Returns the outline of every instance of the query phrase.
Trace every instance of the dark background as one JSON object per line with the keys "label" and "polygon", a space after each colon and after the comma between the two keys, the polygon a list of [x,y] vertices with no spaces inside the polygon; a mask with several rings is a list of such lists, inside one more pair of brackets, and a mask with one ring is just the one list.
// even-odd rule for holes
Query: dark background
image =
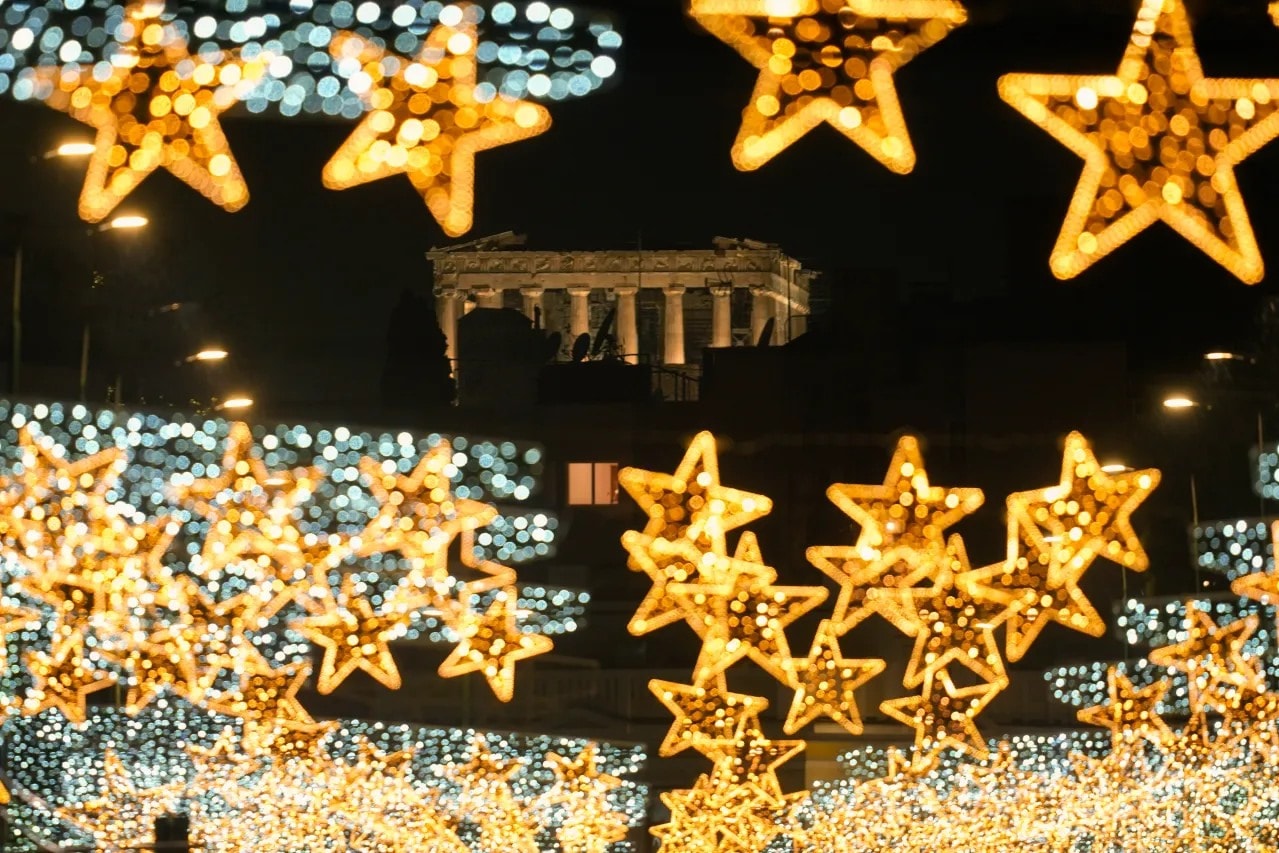
{"label": "dark background", "polygon": [[[1172,369],[1251,336],[1261,300],[1274,291],[1272,280],[1248,288],[1161,224],[1070,283],[1053,280],[1046,261],[1082,166],[1075,155],[998,99],[995,80],[1008,70],[1107,73],[1118,66],[1138,3],[1104,0],[971,0],[970,22],[900,71],[897,82],[920,161],[913,175],[894,176],[832,130],[821,127],[756,173],[738,173],[728,153],[757,72],[728,47],[700,30],[672,0],[631,0],[611,5],[625,38],[617,81],[587,98],[552,106],[555,125],[547,135],[479,156],[475,237],[510,229],[530,234],[530,246],[546,248],[706,247],[714,234],[770,241],[825,274],[822,285],[844,336],[857,337],[868,299],[893,302],[903,288],[930,295],[901,310],[953,319],[960,302],[966,338],[1117,338],[1129,343],[1130,359]],[[448,242],[407,180],[398,177],[338,193],[322,188],[320,168],[353,126],[348,122],[249,117],[239,109],[225,116],[225,129],[253,194],[247,209],[228,215],[164,172],[151,176],[117,211],[146,213],[153,222],[143,233],[88,236],[74,212],[84,162],[37,159],[64,138],[92,138],[90,129],[39,104],[5,101],[0,108],[0,212],[24,224],[27,257],[24,362],[78,366],[82,320],[108,316],[88,298],[91,267],[108,273],[98,295],[128,316],[177,298],[202,305],[199,333],[143,324],[115,345],[136,361],[166,361],[187,337],[217,338],[234,353],[227,373],[277,403],[358,405],[376,392],[391,309],[404,287],[430,294],[426,249]],[[1262,1],[1190,3],[1201,57],[1210,76],[1279,76],[1279,36]],[[1279,145],[1252,156],[1237,172],[1264,256],[1279,265]]]}

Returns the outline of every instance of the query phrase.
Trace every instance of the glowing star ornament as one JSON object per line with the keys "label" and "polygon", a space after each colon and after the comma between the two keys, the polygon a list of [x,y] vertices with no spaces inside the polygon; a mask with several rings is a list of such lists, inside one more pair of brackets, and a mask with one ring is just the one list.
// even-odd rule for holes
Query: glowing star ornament
{"label": "glowing star ornament", "polygon": [[208,708],[239,718],[249,727],[272,727],[278,720],[308,724],[314,722],[296,696],[311,674],[311,666],[306,663],[295,663],[276,668],[247,669],[241,672],[238,689],[222,696],[208,699]]}
{"label": "glowing star ornament", "polygon": [[893,172],[909,173],[916,159],[892,75],[922,51],[943,39],[952,29],[966,21],[966,9],[955,0],[691,0],[690,15],[710,32],[736,50],[761,72],[732,151],[734,165],[745,171],[759,168],[819,124],[828,123]]}
{"label": "glowing star ornament", "polygon": [[773,503],[766,496],[723,486],[720,481],[716,441],[713,433],[702,431],[693,438],[682,461],[672,474],[625,467],[618,474],[618,483],[635,501],[649,519],[642,533],[651,539],[660,538],[672,543],[687,540],[707,551],[720,555],[727,555],[726,533],[743,526],[769,513]]}
{"label": "glowing star ornament", "polygon": [[145,849],[155,844],[154,829],[156,819],[175,810],[181,802],[184,784],[180,781],[153,788],[139,788],[132,779],[132,775],[114,751],[108,749],[103,756],[103,775],[98,797],[57,809],[58,816],[93,836],[107,850]]}
{"label": "glowing star ornament", "polygon": [[555,788],[558,795],[570,803],[574,794],[596,790],[607,792],[619,787],[623,782],[618,777],[600,772],[597,766],[599,747],[593,743],[587,745],[574,759],[554,752],[548,753],[544,763],[555,775]]}
{"label": "glowing star ornament", "polygon": [[1188,674],[1192,705],[1211,707],[1226,712],[1265,692],[1265,678],[1261,668],[1244,654],[1244,646],[1259,627],[1259,617],[1251,615],[1220,628],[1208,613],[1194,607],[1188,611],[1185,627],[1187,638],[1182,642],[1153,650],[1148,657],[1152,664],[1178,670]]}
{"label": "glowing star ornament", "polygon": [[110,62],[87,67],[71,64],[52,72],[54,89],[45,102],[98,130],[80,202],[80,216],[91,223],[102,220],[153,171],[162,167],[216,204],[232,212],[245,206],[250,195],[218,120],[265,71],[266,57],[250,61],[220,53],[192,53],[173,25],[162,20],[163,4],[144,2],[129,5],[115,35],[119,46]]}
{"label": "glowing star ornament", "polygon": [[1131,681],[1112,666],[1108,672],[1108,689],[1109,701],[1102,705],[1082,709],[1076,714],[1079,720],[1087,724],[1110,729],[1115,742],[1136,739],[1148,740],[1160,746],[1165,746],[1173,740],[1173,733],[1156,708],[1169,688],[1168,681],[1158,681],[1140,689],[1135,688]]}
{"label": "glowing star ornament", "polygon": [[880,659],[847,659],[842,657],[834,624],[827,619],[819,625],[808,658],[795,660],[795,694],[783,728],[786,733],[794,734],[820,716],[826,716],[854,735],[862,734],[863,726],[855,699],[855,690],[884,670],[885,661]]}
{"label": "glowing star ornament", "polygon": [[649,688],[663,705],[674,715],[674,721],[659,747],[659,754],[663,756],[674,755],[690,747],[707,754],[717,746],[733,741],[746,719],[767,709],[769,702],[764,697],[728,692],[726,678],[721,674],[702,684],[683,684],[657,679],[649,681]]}
{"label": "glowing star ornament", "polygon": [[956,688],[948,672],[943,670],[925,678],[920,695],[884,701],[880,706],[883,713],[915,729],[915,749],[930,753],[940,753],[950,747],[983,759],[988,755],[987,747],[973,720],[1006,685],[1007,681]]}
{"label": "glowing star ornament", "polygon": [[449,236],[460,236],[472,228],[475,178],[476,153],[537,136],[550,128],[551,116],[545,107],[502,94],[486,95],[478,79],[476,9],[467,4],[448,8],[414,60],[397,56],[353,33],[341,34],[330,42],[330,52],[342,63],[354,61],[362,70],[349,81],[368,106],[369,113],[323,169],[323,183],[331,189],[344,189],[399,174],[406,174],[425,200],[430,212]]}
{"label": "glowing star ornament", "polygon": [[1235,166],[1279,135],[1279,79],[1206,78],[1193,39],[1184,0],[1144,0],[1116,75],[1006,74],[999,83],[1001,97],[1084,159],[1085,168],[1050,260],[1056,277],[1073,278],[1160,219],[1246,283],[1260,282],[1265,270],[1235,175]]}
{"label": "glowing star ornament", "polygon": [[[1127,569],[1140,572],[1148,568],[1149,560],[1132,526],[1131,515],[1150,495],[1160,482],[1160,472],[1154,468],[1111,474],[1103,471],[1087,440],[1079,432],[1071,432],[1065,442],[1061,480],[1057,486],[1009,495],[1007,502],[1010,524],[1017,522],[1031,547],[1038,552],[1057,551],[1051,565],[1077,580],[1095,556],[1105,557]],[[1064,578],[1049,576],[1052,582],[1061,583]]]}
{"label": "glowing star ornament", "polygon": [[33,679],[33,685],[23,706],[23,714],[33,716],[49,708],[58,709],[71,723],[84,723],[87,717],[87,698],[91,694],[113,686],[117,679],[115,674],[98,669],[85,655],[83,634],[75,632],[56,639],[51,653],[35,650],[25,653],[24,662]]}
{"label": "glowing star ornament", "polygon": [[353,579],[347,575],[341,594],[322,613],[294,620],[290,627],[325,651],[317,681],[317,691],[322,694],[332,693],[353,671],[362,670],[389,689],[399,689],[402,682],[388,644],[401,637],[408,626],[408,616],[402,612],[377,613],[367,598],[355,592]]}
{"label": "glowing star ornament", "polygon": [[547,636],[522,633],[516,623],[517,589],[509,588],[499,591],[483,615],[465,609],[451,627],[460,637],[458,644],[438,668],[439,676],[447,678],[477,672],[483,674],[497,698],[504,703],[512,700],[514,691],[515,662],[549,652],[554,645]]}
{"label": "glowing star ornament", "polygon": [[457,498],[452,491],[450,473],[453,469],[451,445],[441,442],[427,451],[409,475],[398,474],[390,461],[380,463],[367,457],[361,459],[360,470],[379,506],[378,514],[368,524],[360,537],[361,543],[358,553],[362,556],[399,550],[407,556],[424,558],[446,548],[455,534],[485,526],[497,516],[495,507],[472,500]]}
{"label": "glowing star ornament", "polygon": [[748,715],[741,723],[740,730],[732,742],[712,748],[709,755],[716,763],[711,777],[725,786],[748,786],[752,791],[772,800],[780,807],[785,801],[775,770],[805,749],[807,742],[800,740],[773,741],[765,737],[758,720],[754,715]]}
{"label": "glowing star ornament", "polygon": [[946,488],[930,484],[917,439],[904,435],[898,442],[883,485],[834,484],[826,491],[829,499],[861,527],[855,546],[816,546],[808,550],[809,561],[841,586],[832,619],[843,633],[877,610],[876,602],[865,600],[868,588],[903,589],[921,588],[940,593],[950,581],[944,574],[945,530],[983,505],[984,493],[977,488]]}

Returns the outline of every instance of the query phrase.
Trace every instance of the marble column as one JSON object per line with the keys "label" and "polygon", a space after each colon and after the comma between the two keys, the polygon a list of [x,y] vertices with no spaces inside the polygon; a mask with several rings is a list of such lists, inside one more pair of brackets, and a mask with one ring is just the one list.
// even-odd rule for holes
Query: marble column
{"label": "marble column", "polygon": [[751,346],[759,343],[767,321],[773,317],[773,299],[767,288],[761,287],[752,287],[751,336]]}
{"label": "marble column", "polygon": [[492,309],[499,309],[503,307],[503,295],[501,291],[491,287],[486,288],[478,288],[473,291],[476,297],[476,307]]}
{"label": "marble column", "polygon": [[588,286],[574,286],[567,288],[570,299],[570,332],[574,341],[582,335],[591,333],[589,299],[592,289]]}
{"label": "marble column", "polygon": [[732,331],[731,302],[733,289],[731,285],[713,285],[708,288],[712,297],[712,334],[711,347],[716,348],[727,348],[732,346]]}
{"label": "marble column", "polygon": [[685,287],[681,285],[670,285],[665,290],[665,310],[664,363],[671,365],[684,365],[685,361],[684,297]]}
{"label": "marble column", "polygon": [[622,286],[613,289],[617,297],[616,332],[619,352],[627,363],[637,364],[639,360],[639,347],[636,297],[640,288],[633,286]]}
{"label": "marble column", "polygon": [[451,364],[456,362],[457,354],[457,339],[459,294],[454,288],[440,288],[435,290],[436,302],[436,310],[438,325],[446,338],[447,356]]}
{"label": "marble column", "polygon": [[544,288],[531,286],[521,288],[522,306],[523,312],[531,321],[539,324],[541,328],[545,328],[545,311],[543,298]]}

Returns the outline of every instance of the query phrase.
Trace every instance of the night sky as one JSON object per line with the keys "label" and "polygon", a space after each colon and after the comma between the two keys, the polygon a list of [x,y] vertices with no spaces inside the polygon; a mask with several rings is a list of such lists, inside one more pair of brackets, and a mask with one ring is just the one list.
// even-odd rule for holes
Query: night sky
{"label": "night sky", "polygon": [[[1261,300],[1274,293],[1279,262],[1279,142],[1253,156],[1238,169],[1239,182],[1271,274],[1261,286],[1247,287],[1160,223],[1071,283],[1053,280],[1047,259],[1081,170],[1079,158],[997,98],[996,78],[1007,71],[1110,73],[1116,69],[1132,25],[1137,0],[970,0],[971,21],[906,66],[896,79],[920,162],[911,176],[894,176],[830,128],[820,128],[756,173],[736,172],[728,153],[757,72],[730,48],[698,29],[675,0],[620,0],[610,7],[626,40],[616,81],[586,98],[551,106],[555,127],[539,138],[479,155],[476,224],[467,240],[510,229],[529,234],[529,247],[555,249],[707,247],[715,234],[771,241],[826,275],[830,288],[865,289],[926,282],[976,306],[969,314],[976,336],[1113,337],[1128,341],[1149,367],[1176,366],[1208,349],[1240,343],[1250,335]],[[322,187],[319,170],[353,126],[350,122],[226,115],[224,126],[253,196],[246,209],[228,215],[167,174],[155,173],[119,209],[153,219],[145,234],[88,236],[74,215],[82,164],[38,159],[64,137],[92,138],[88,128],[43,106],[0,102],[0,210],[13,226],[23,220],[27,258],[26,360],[72,366],[77,362],[89,268],[109,270],[108,293],[131,314],[178,298],[198,301],[206,328],[232,351],[237,378],[265,400],[303,407],[312,402],[358,406],[376,396],[389,314],[402,288],[430,292],[425,250],[449,243],[406,178],[395,178],[337,193]],[[1208,76],[1279,76],[1279,37],[1262,0],[1190,3],[1200,52]],[[149,358],[170,359],[171,336],[157,334]]]}

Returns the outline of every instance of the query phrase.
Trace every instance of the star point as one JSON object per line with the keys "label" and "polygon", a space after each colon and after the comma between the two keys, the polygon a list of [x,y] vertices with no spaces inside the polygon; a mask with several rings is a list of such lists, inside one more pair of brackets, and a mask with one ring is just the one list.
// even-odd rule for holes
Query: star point
{"label": "star point", "polygon": [[514,692],[515,662],[550,652],[553,646],[551,639],[543,635],[523,633],[517,626],[515,610],[518,592],[514,587],[499,591],[483,615],[467,610],[462,612],[453,628],[461,636],[458,644],[437,669],[441,677],[450,678],[474,672],[483,674],[497,698],[504,703],[512,700]]}
{"label": "star point", "polygon": [[854,735],[861,735],[863,726],[855,699],[855,690],[885,669],[886,662],[881,659],[847,659],[842,656],[834,623],[824,619],[815,635],[808,657],[795,662],[795,694],[783,728],[787,734],[794,734],[820,716],[826,716]]}

